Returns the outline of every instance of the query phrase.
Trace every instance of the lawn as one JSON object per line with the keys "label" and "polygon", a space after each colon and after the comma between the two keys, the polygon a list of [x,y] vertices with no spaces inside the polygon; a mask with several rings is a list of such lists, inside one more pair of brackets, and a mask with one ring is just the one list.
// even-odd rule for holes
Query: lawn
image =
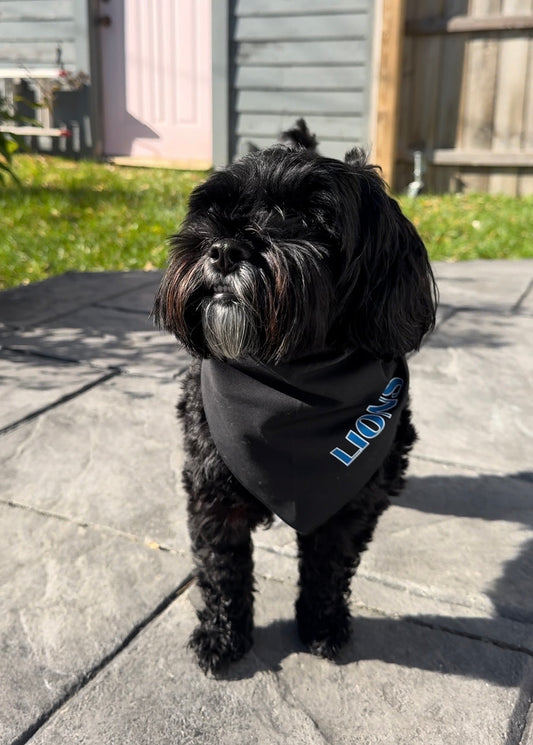
{"label": "lawn", "polygon": [[[166,238],[177,229],[184,215],[188,196],[192,188],[205,177],[204,173],[125,168],[111,165],[22,155],[15,158],[15,169],[22,183],[20,187],[12,182],[0,189],[0,289],[42,279],[69,270],[83,271],[149,269],[165,266],[167,251]],[[519,199],[481,194],[468,195],[420,196],[415,199],[400,196],[401,206],[420,231],[432,259],[452,261],[479,258],[516,258],[533,256],[532,226],[533,218],[533,197]]]}
{"label": "lawn", "polygon": [[178,228],[185,213],[188,196],[193,187],[205,177],[203,173],[127,168],[84,161],[79,162],[36,156],[19,156],[15,161],[15,170],[22,183],[20,188],[13,182],[0,189],[0,289],[38,280],[70,270],[85,271],[147,269],[164,266],[167,254],[166,238]]}

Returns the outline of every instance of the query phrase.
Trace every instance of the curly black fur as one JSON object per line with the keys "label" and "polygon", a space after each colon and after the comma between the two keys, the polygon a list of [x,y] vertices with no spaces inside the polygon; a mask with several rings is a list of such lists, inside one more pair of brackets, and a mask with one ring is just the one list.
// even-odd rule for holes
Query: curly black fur
{"label": "curly black fur", "polygon": [[[251,647],[253,631],[253,570],[251,530],[272,520],[271,512],[243,488],[225,466],[211,438],[202,403],[199,359],[212,356],[223,360],[248,357],[274,365],[325,350],[361,349],[379,359],[392,359],[418,348],[424,335],[435,325],[436,291],[426,251],[416,231],[387,193],[376,168],[368,164],[361,151],[350,151],[345,163],[316,154],[316,140],[302,120],[284,134],[285,144],[255,153],[215,174],[193,192],[184,224],[172,241],[169,264],[155,301],[154,314],[160,326],[170,331],[195,358],[186,378],[178,412],[184,426],[186,457],[183,480],[189,497],[188,510],[189,528],[204,605],[190,643],[204,671],[216,671],[240,657]],[[310,535],[298,535],[300,579],[296,613],[300,638],[313,653],[332,658],[350,635],[349,582],[373,533],[378,517],[403,486],[408,454],[416,437],[407,406],[402,412],[393,447],[376,473],[353,501]]]}

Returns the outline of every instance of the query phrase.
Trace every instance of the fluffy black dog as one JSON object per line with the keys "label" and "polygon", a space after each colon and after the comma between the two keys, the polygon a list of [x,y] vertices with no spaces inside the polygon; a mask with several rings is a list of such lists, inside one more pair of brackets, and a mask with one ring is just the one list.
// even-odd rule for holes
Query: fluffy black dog
{"label": "fluffy black dog", "polygon": [[367,164],[363,152],[352,150],[343,162],[316,154],[316,140],[302,120],[282,136],[284,144],[251,154],[211,176],[191,194],[188,214],[179,233],[173,237],[169,264],[156,299],[154,314],[159,325],[172,332],[193,357],[178,410],[185,432],[186,462],[183,477],[188,497],[189,528],[204,605],[190,643],[203,670],[215,672],[245,654],[253,642],[253,569],[251,531],[277,514],[297,530],[300,578],[296,612],[299,637],[311,652],[331,659],[350,636],[349,584],[381,513],[403,486],[408,453],[416,437],[407,401],[408,375],[404,355],[417,348],[435,320],[436,290],[425,247],[411,223],[387,194],[376,168]]}

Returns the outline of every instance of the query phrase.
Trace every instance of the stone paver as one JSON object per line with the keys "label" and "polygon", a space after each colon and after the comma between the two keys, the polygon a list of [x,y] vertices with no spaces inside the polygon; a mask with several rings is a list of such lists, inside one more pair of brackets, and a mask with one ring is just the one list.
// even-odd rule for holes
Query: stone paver
{"label": "stone paver", "polygon": [[105,371],[99,371],[87,366],[51,359],[46,359],[2,349],[0,353],[0,377],[2,388],[2,395],[0,399],[0,431],[13,426],[25,418],[47,409],[87,386],[95,384],[105,376]]}
{"label": "stone paver", "polygon": [[439,287],[441,303],[458,308],[474,308],[497,311],[511,311],[529,288],[533,274],[533,259],[516,261],[510,260],[484,261],[480,260],[455,264],[439,263],[435,264],[435,274]]}
{"label": "stone paver", "polygon": [[236,664],[225,681],[204,678],[184,646],[195,621],[189,594],[179,599],[85,690],[69,702],[30,742],[34,745],[54,745],[59,742],[113,742],[136,745],[187,743],[231,745],[238,743],[320,743],[384,745],[467,742],[471,745],[506,742],[508,721],[519,702],[519,683],[533,671],[533,660],[526,655],[509,652],[476,641],[363,611],[354,615],[354,639],[335,665],[303,653],[296,636],[292,613],[294,590],[285,584],[263,581],[258,587],[256,646],[246,659]]}
{"label": "stone paver", "polygon": [[4,331],[0,337],[0,342],[10,350],[54,356],[60,359],[73,359],[102,368],[114,367],[138,374],[151,374],[158,377],[173,377],[183,371],[186,359],[184,354],[177,351],[177,344],[171,336],[154,329],[147,313],[134,313],[127,310],[96,306],[90,306],[52,321],[44,327],[40,325],[29,329]]}
{"label": "stone paver", "polygon": [[185,527],[185,504],[181,493],[182,442],[174,410],[179,386],[175,381],[123,375],[113,378],[5,435],[0,442],[0,467],[2,471],[2,498],[84,522],[100,524],[184,551],[188,544]]}
{"label": "stone paver", "polygon": [[[71,272],[33,284],[28,287],[22,286],[5,291],[0,294],[0,319],[4,325],[19,328],[34,326],[44,322],[50,322],[57,317],[67,315],[82,307],[86,307],[98,303],[119,303],[118,299],[128,292],[138,292],[143,299],[148,300],[148,304],[135,306],[137,311],[150,310],[152,291],[158,284],[161,274],[157,272],[135,272],[97,272],[87,273]],[[149,295],[144,291],[148,285]]]}
{"label": "stone paver", "polygon": [[70,274],[0,294],[0,522],[4,539],[0,565],[0,745],[191,743],[319,743],[385,745],[533,745],[533,594],[533,502],[531,381],[533,324],[533,261],[436,264],[442,302],[437,330],[411,362],[413,407],[420,438],[413,452],[408,487],[384,515],[352,585],[353,639],[335,664],[314,658],[302,651],[292,616],[298,574],[294,534],[280,522],[254,536],[257,583],[256,643],[252,651],[220,680],[203,677],[185,644],[195,622],[196,588],[185,590],[191,570],[181,478],[182,442],[174,412],[186,358],[171,338],[153,329],[148,316],[161,273]]}
{"label": "stone paver", "polygon": [[468,465],[484,470],[514,473],[531,466],[531,443],[533,435],[533,400],[529,393],[531,385],[531,347],[525,340],[533,338],[533,317],[527,317],[475,312],[459,312],[444,323],[410,363],[412,383],[412,405],[420,440],[417,446],[417,453],[449,462]]}
{"label": "stone paver", "polygon": [[155,608],[177,589],[190,572],[190,561],[185,557],[155,549],[134,540],[64,520],[58,520],[31,510],[0,504],[3,549],[0,553],[0,743],[11,743],[85,680],[86,676],[119,647],[133,630],[153,614]]}

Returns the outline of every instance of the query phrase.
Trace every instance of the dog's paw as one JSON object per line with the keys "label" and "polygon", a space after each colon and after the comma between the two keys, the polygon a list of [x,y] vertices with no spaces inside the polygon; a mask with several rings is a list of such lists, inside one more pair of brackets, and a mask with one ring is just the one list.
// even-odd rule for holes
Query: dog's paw
{"label": "dog's paw", "polygon": [[298,632],[301,640],[310,653],[331,660],[335,659],[341,649],[348,641],[351,635],[351,618],[347,609],[343,608],[334,613],[326,615],[320,614],[309,614],[297,613]]}
{"label": "dog's paw", "polygon": [[187,646],[195,653],[199,666],[205,674],[211,673],[216,674],[224,670],[230,663],[235,662],[241,658],[248,652],[252,645],[252,637],[224,628],[200,624],[194,631]]}

